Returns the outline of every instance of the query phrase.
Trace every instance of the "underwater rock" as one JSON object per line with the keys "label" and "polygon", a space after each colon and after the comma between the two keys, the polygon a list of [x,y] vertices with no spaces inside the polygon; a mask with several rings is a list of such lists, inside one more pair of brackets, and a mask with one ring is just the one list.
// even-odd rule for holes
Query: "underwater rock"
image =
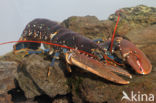
{"label": "underwater rock", "polygon": [[[118,34],[123,35],[127,34],[130,30],[135,29],[136,29],[144,27],[151,25],[152,25],[156,24],[156,8],[152,7],[145,6],[143,5],[139,5],[139,6],[127,8],[123,8],[117,11],[121,11],[119,12],[120,16],[120,19],[117,29]],[[109,16],[109,20],[114,21],[112,22],[116,23],[118,16],[118,12],[115,13]]]}
{"label": "underwater rock", "polygon": [[[133,75],[133,79],[132,79],[130,84],[128,85],[119,85],[109,82],[108,82],[105,80],[104,79],[92,76],[91,75],[87,77],[82,76],[82,78],[80,75],[81,80],[80,84],[76,85],[72,85],[75,86],[72,88],[77,88],[76,90],[74,89],[78,98],[78,100],[77,99],[73,99],[78,101],[73,102],[75,103],[84,103],[84,102],[91,103],[125,103],[129,102],[128,100],[124,100],[121,102],[121,100],[123,96],[122,92],[125,91],[130,97],[132,92],[133,92],[137,94],[140,93],[149,95],[150,94],[156,95],[156,90],[155,88],[156,84],[155,80],[156,76],[156,72],[152,72],[150,75],[144,76],[138,75],[140,76]],[[83,102],[79,102],[79,101],[83,101]],[[133,103],[135,103],[134,101]]]}
{"label": "underwater rock", "polygon": [[49,97],[54,97],[57,95],[64,95],[68,93],[69,92],[69,88],[67,84],[67,78],[66,78],[64,73],[62,69],[61,67],[60,69],[61,63],[56,61],[54,67],[50,69],[50,76],[48,76],[48,69],[50,65],[50,61],[44,60],[41,56],[33,54],[25,58],[24,59],[18,70],[18,75],[17,79],[21,88],[25,93],[25,96],[28,98],[32,98],[36,96],[38,96],[44,94],[51,96]]}
{"label": "underwater rock", "polygon": [[68,28],[74,31],[75,32],[77,32],[88,37],[92,39],[100,38],[104,38],[105,39],[111,36],[109,35],[112,35],[113,31],[113,22],[109,20],[97,20],[99,19],[94,16],[83,16],[85,17],[77,16],[73,16],[71,17],[70,17],[62,22],[61,24],[67,28]]}
{"label": "underwater rock", "polygon": [[[156,95],[156,91],[154,87],[156,87],[156,71],[154,71],[148,75],[147,76],[135,75],[133,72],[133,79],[129,81],[131,82],[131,83],[127,85],[121,85],[115,84],[97,76],[82,69],[74,66],[72,68],[72,73],[69,73],[71,74],[67,76],[66,71],[66,66],[65,66],[63,61],[56,61],[54,66],[55,67],[50,70],[51,72],[50,76],[48,78],[47,74],[48,70],[48,66],[50,65],[50,61],[48,60],[44,60],[44,56],[40,55],[33,54],[23,58],[19,67],[18,68],[17,80],[21,89],[23,90],[26,97],[34,99],[33,98],[40,95],[48,95],[53,98],[53,102],[56,103],[62,101],[60,102],[70,103],[68,98],[70,98],[73,103],[100,103],[104,102],[111,103],[118,103],[120,102],[123,95],[122,92],[125,91],[129,96],[131,92],[131,91],[149,94],[150,93]],[[24,101],[20,103],[29,103],[28,101]],[[60,96],[64,98],[56,98]],[[133,69],[131,68],[125,68],[128,69]],[[35,101],[30,101],[33,103]],[[67,94],[71,93],[71,95]]]}

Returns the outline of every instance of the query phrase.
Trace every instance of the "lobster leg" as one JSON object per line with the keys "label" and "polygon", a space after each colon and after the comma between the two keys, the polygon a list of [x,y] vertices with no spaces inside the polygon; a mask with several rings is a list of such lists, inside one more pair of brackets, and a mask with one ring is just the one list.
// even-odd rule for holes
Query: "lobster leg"
{"label": "lobster leg", "polygon": [[49,68],[48,67],[48,71],[47,76],[49,77],[51,73],[50,70],[52,66],[53,68],[56,58],[57,60],[60,54],[59,52],[56,52],[54,55]]}
{"label": "lobster leg", "polygon": [[36,54],[47,53],[49,51],[45,50],[37,49],[39,50],[33,50],[26,48],[18,50],[16,50],[18,51],[14,50],[14,54],[23,53],[25,54],[21,55],[24,57],[31,54]]}
{"label": "lobster leg", "polygon": [[50,65],[52,68],[54,65],[55,60],[59,57],[60,53],[56,52],[54,55],[54,56]]}
{"label": "lobster leg", "polygon": [[49,52],[49,49],[45,49],[43,50],[32,50],[28,51],[28,55],[32,54],[36,54],[47,53]]}
{"label": "lobster leg", "polygon": [[123,84],[129,84],[129,81],[127,81],[123,79],[116,74],[114,73],[118,73],[122,75],[126,76],[130,78],[132,78],[132,77],[129,73],[118,67],[114,67],[110,65],[104,64],[103,63],[89,57],[83,54],[81,54],[74,50],[75,51],[65,53],[66,59],[67,62],[72,65],[75,65],[86,70],[99,76],[106,79],[116,83]]}

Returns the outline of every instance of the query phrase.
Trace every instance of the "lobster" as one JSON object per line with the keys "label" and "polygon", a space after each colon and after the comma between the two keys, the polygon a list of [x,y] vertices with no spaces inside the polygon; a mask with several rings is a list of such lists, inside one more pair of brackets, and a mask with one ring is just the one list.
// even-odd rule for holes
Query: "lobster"
{"label": "lobster", "polygon": [[[23,51],[29,51],[30,53],[30,50],[37,51],[41,45],[41,43],[37,43],[37,42],[38,41],[47,42],[49,42],[44,45],[46,53],[48,53],[51,57],[52,55],[52,66],[54,65],[54,61],[61,56],[62,57],[66,60],[67,64],[74,65],[75,65],[94,74],[103,78],[110,81],[121,84],[129,84],[130,82],[126,80],[125,80],[115,73],[117,73],[127,77],[132,78],[131,74],[127,71],[122,68],[122,66],[117,66],[114,64],[120,64],[118,63],[122,60],[109,51],[111,41],[110,40],[102,42],[103,43],[98,43],[84,36],[70,30],[64,27],[53,21],[46,19],[35,19],[28,23],[23,32],[21,37],[20,37],[19,41],[36,41],[34,42],[20,42],[16,43],[13,47],[14,49],[14,53],[17,53]],[[140,50],[133,44],[127,40],[124,39],[120,37],[116,37],[114,41],[113,50],[113,51],[120,50],[123,57],[125,61],[126,60],[137,73],[142,74],[148,74],[151,72],[152,66],[149,60],[148,59],[141,50]],[[59,44],[57,45],[46,45],[49,43],[55,44]],[[62,45],[62,47],[59,46]]]}

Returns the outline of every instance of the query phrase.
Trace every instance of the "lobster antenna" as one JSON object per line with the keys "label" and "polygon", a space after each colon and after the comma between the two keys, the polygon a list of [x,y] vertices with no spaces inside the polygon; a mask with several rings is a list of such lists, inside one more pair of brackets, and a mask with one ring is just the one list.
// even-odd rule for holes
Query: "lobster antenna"
{"label": "lobster antenna", "polygon": [[118,16],[116,24],[114,30],[111,41],[110,49],[110,53],[112,53],[112,49],[114,40],[115,34],[118,24],[120,18],[119,11],[117,11],[117,14]]}

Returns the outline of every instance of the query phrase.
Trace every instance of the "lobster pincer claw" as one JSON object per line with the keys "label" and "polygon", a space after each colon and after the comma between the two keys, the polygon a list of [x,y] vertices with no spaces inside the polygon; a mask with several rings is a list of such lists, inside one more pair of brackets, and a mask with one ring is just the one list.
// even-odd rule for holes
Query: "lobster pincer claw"
{"label": "lobster pincer claw", "polygon": [[152,68],[152,66],[149,60],[143,52],[134,45],[134,44],[127,40],[119,38],[116,38],[119,43],[119,46],[121,53],[128,63],[137,73],[145,75],[145,74],[149,74],[151,72]]}
{"label": "lobster pincer claw", "polygon": [[108,80],[119,84],[129,84],[129,81],[127,81],[123,79],[116,74],[114,73],[116,73],[126,76],[130,78],[132,78],[131,74],[130,74],[126,71],[118,67],[115,67],[111,65],[104,64],[104,63],[92,58],[91,58],[84,54],[81,54],[74,50],[74,51],[65,53],[67,63],[72,64],[70,65],[75,65],[94,74],[96,74],[96,75]]}

